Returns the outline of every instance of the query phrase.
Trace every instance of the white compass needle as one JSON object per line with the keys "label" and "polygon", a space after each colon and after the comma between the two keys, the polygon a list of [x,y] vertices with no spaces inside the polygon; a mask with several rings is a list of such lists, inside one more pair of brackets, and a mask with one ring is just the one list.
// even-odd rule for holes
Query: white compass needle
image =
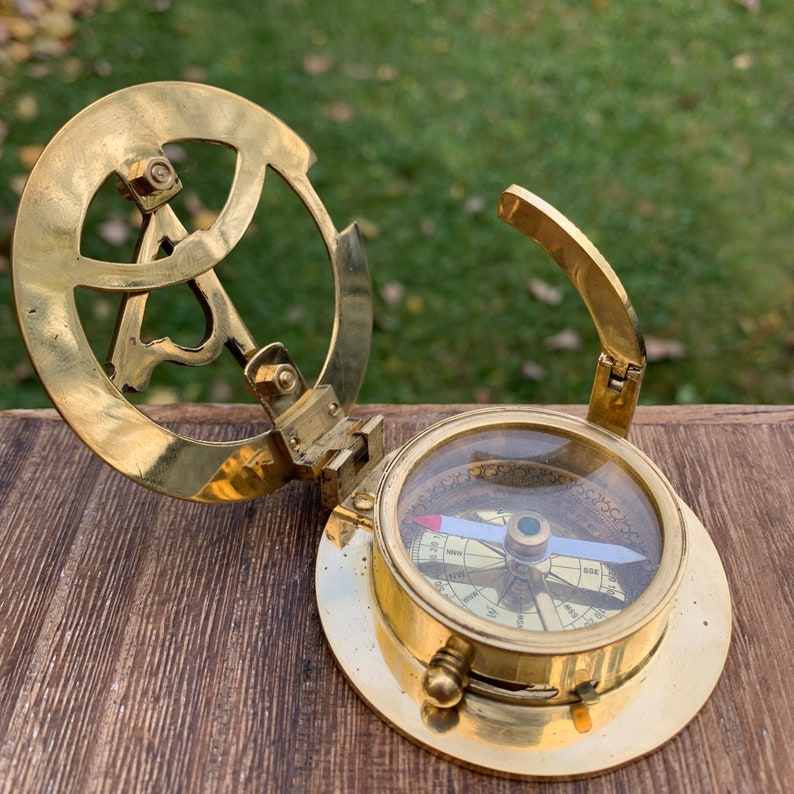
{"label": "white compass needle", "polygon": [[[626,547],[611,543],[587,541],[563,537],[551,534],[548,540],[545,558],[552,554],[573,557],[605,563],[629,563],[643,561],[646,557]],[[504,544],[507,530],[505,526],[480,522],[444,515],[435,515],[414,516],[415,521],[432,531],[474,540]]]}
{"label": "white compass needle", "polygon": [[436,514],[436,515],[415,516],[414,520],[429,530],[459,537],[487,542],[503,543],[506,535],[506,526],[473,521],[450,516]]}
{"label": "white compass needle", "polygon": [[551,535],[548,544],[548,553],[607,563],[627,563],[643,561],[646,557],[623,546],[602,542],[586,541]]}

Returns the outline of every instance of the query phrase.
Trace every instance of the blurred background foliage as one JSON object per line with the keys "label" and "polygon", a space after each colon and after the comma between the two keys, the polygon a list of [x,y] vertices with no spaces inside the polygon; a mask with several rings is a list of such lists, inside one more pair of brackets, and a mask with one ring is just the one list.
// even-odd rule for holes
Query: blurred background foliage
{"label": "blurred background foliage", "polygon": [[[666,0],[634,4],[615,0],[380,0],[270,0],[142,0],[0,0],[0,408],[48,405],[17,334],[8,272],[14,212],[27,173],[55,131],[87,104],[126,85],[158,80],[193,80],[223,87],[269,109],[307,140],[319,158],[310,175],[339,229],[357,219],[366,241],[376,296],[373,347],[361,402],[584,402],[589,394],[598,348],[590,319],[575,291],[550,259],[494,216],[498,196],[516,182],[553,203],[586,233],[613,265],[631,297],[648,341],[650,362],[642,402],[791,402],[794,395],[794,47],[794,5],[786,0]],[[333,287],[322,246],[299,202],[275,176],[269,178],[251,232],[217,270],[259,343],[284,341],[308,377],[318,373],[330,339]],[[189,229],[211,224],[231,184],[234,157],[228,150],[206,144],[184,144],[170,152],[185,186],[178,209]],[[161,365],[144,401],[249,400],[232,357],[226,354],[208,372]],[[105,260],[130,261],[137,232],[131,206],[108,183],[91,206],[82,237],[83,252]],[[145,325],[152,338],[166,335],[183,344],[195,344],[203,332],[203,315],[188,289],[173,288],[152,296]],[[114,298],[86,292],[77,296],[86,331],[102,361],[117,307]]]}

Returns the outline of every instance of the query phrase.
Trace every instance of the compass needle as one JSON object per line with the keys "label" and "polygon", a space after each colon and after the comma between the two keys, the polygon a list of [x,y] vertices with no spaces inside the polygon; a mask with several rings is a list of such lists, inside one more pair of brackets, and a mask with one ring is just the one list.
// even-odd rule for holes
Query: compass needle
{"label": "compass needle", "polygon": [[488,542],[502,543],[505,533],[505,528],[502,524],[497,525],[476,521],[469,520],[447,515],[434,514],[434,515],[415,516],[414,520],[429,530],[459,537]]}
{"label": "compass needle", "polygon": [[[624,546],[605,542],[595,542],[557,535],[549,532],[544,548],[546,553],[539,560],[553,554],[602,562],[621,563],[639,562],[645,560],[645,556]],[[480,521],[475,521],[442,514],[414,516],[415,521],[431,531],[486,542],[503,542],[506,535],[509,524],[496,524]],[[519,530],[524,535],[535,534],[537,519],[531,519],[531,530]]]}
{"label": "compass needle", "polygon": [[548,547],[551,554],[555,554],[602,562],[619,563],[630,563],[644,561],[646,557],[624,546],[603,542],[594,542],[553,535],[550,535]]}

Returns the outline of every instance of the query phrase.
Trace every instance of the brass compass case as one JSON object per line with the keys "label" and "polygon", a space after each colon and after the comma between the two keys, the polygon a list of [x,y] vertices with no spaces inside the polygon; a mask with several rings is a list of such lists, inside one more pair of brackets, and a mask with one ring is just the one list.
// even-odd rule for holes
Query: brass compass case
{"label": "brass compass case", "polygon": [[519,777],[578,776],[601,772],[652,751],[681,730],[704,704],[722,671],[730,640],[730,595],[721,562],[704,528],[651,461],[626,440],[645,366],[644,347],[632,308],[614,272],[584,235],[550,205],[515,185],[500,199],[499,216],[542,246],[571,278],[593,317],[602,346],[586,421],[538,408],[488,408],[448,419],[421,433],[395,453],[374,493],[372,539],[362,521],[351,537],[339,531],[345,515],[332,516],[318,554],[317,591],[324,627],[338,661],[364,698],[389,721],[417,741],[466,765]]}
{"label": "brass compass case", "polygon": [[[705,530],[652,462],[626,440],[646,362],[635,316],[617,276],[585,236],[555,209],[521,187],[511,186],[500,198],[498,216],[542,246],[570,277],[593,317],[602,344],[587,419],[530,407],[493,407],[453,417],[421,433],[392,455],[385,455],[382,420],[349,417],[367,366],[372,314],[371,291],[364,248],[354,225],[338,233],[306,176],[315,156],[298,136],[265,110],[220,89],[184,83],[157,83],[126,89],[97,102],[67,124],[43,153],[21,198],[14,238],[13,279],[20,326],[37,372],[60,413],[96,454],[137,482],[178,498],[218,502],[255,498],[294,478],[319,481],[323,503],[333,510],[319,545],[315,582],[320,615],[332,652],[355,688],[384,719],[413,740],[462,764],[517,777],[576,776],[598,772],[650,752],[683,728],[704,703],[720,675],[730,641],[730,599],[722,565]],[[302,201],[323,239],[335,285],[335,324],[325,365],[315,385],[309,385],[283,344],[257,342],[213,271],[246,232],[268,173],[284,180]],[[155,368],[168,362],[191,366],[207,364],[226,350],[239,362],[245,382],[266,413],[270,429],[254,437],[218,443],[182,436],[153,421],[126,399],[130,391],[144,391]],[[216,223],[206,231],[187,232],[171,202],[188,180],[166,157],[166,144],[188,140],[215,143],[235,151],[238,160],[230,195]],[[90,260],[80,249],[81,231],[91,199],[110,176],[141,213],[142,228],[133,263]],[[206,318],[206,336],[196,348],[168,338],[143,341],[141,327],[151,291],[188,283]],[[80,288],[120,294],[120,309],[106,362],[98,362],[81,326],[74,293]]]}

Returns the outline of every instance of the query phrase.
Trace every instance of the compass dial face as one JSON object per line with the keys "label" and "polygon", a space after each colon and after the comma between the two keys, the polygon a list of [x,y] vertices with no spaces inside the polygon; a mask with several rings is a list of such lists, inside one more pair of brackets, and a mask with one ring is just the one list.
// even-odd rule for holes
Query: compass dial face
{"label": "compass dial face", "polygon": [[655,576],[662,557],[662,530],[654,501],[633,472],[620,459],[582,440],[536,429],[510,427],[469,433],[446,442],[423,457],[406,478],[396,503],[399,555],[407,567],[419,573],[422,585],[468,613],[501,626],[530,631],[564,631],[597,625],[619,614],[642,596]]}

